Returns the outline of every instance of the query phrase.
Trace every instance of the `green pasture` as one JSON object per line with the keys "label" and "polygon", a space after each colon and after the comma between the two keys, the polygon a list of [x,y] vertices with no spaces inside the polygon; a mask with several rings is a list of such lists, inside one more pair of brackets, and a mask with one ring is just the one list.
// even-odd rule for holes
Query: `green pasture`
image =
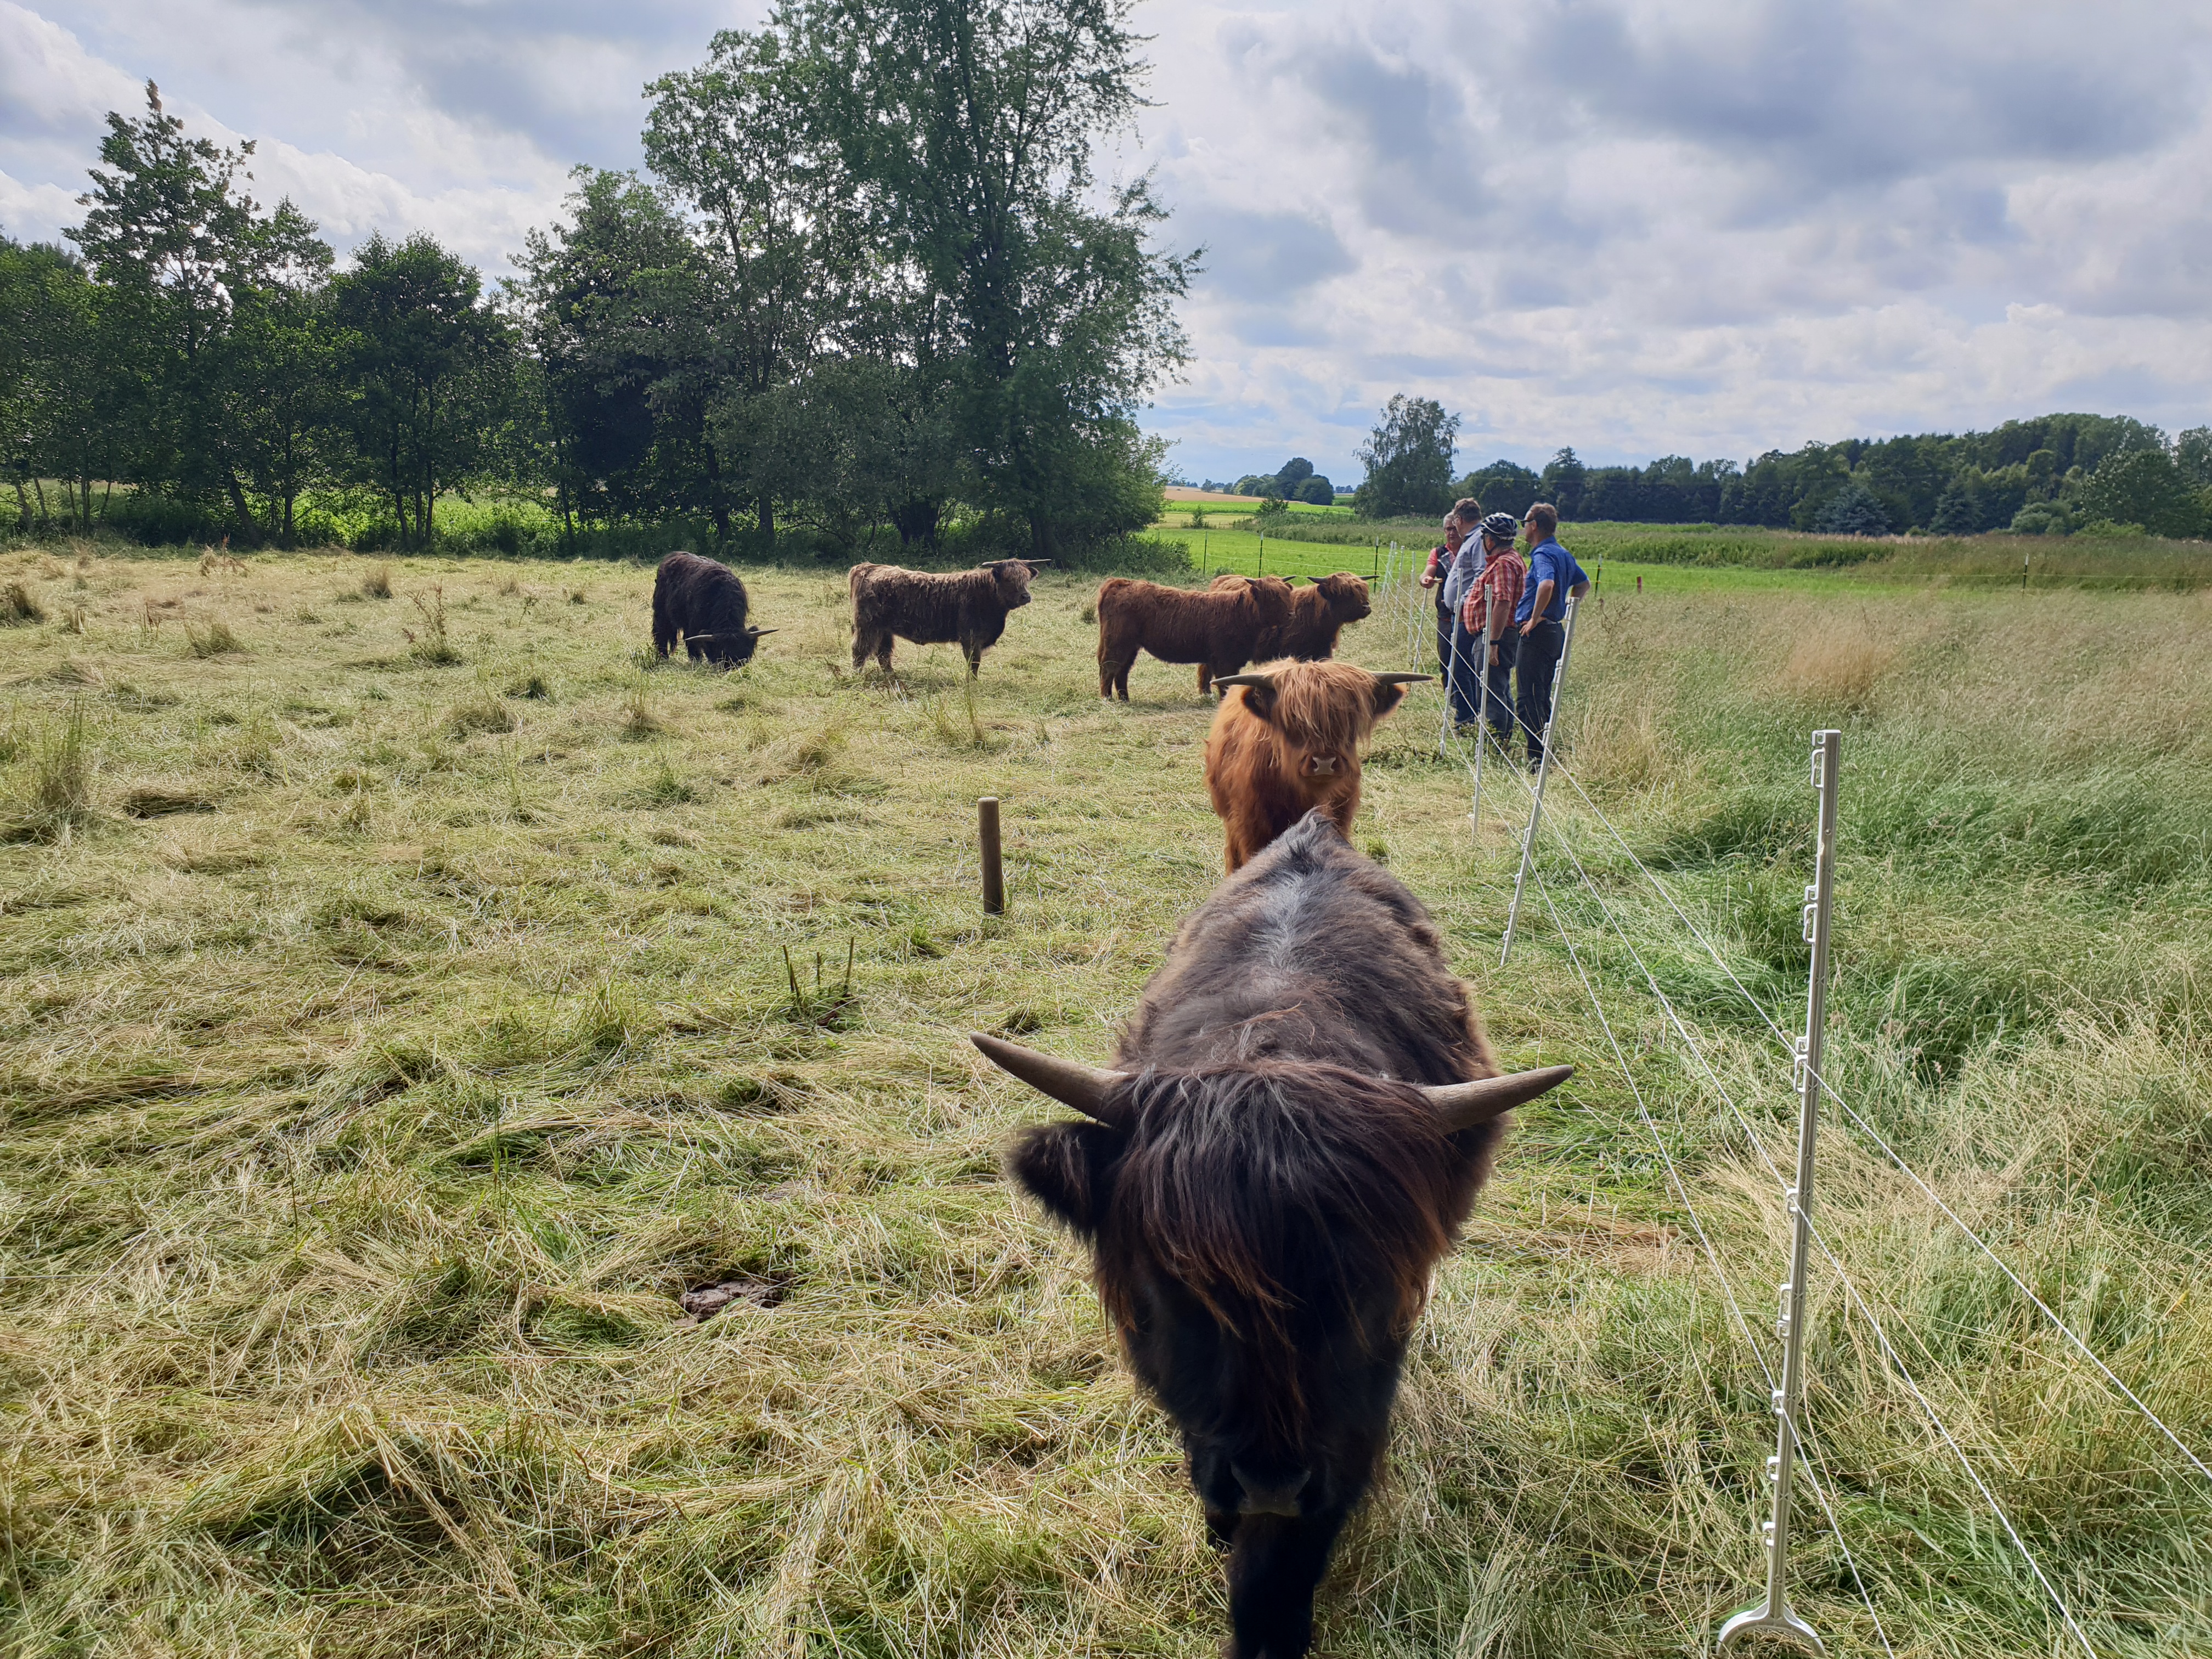
{"label": "green pasture", "polygon": [[[1140,662],[1128,706],[1097,698],[1088,578],[1048,572],[971,687],[951,647],[900,648],[896,681],[852,672],[841,571],[749,568],[763,652],[734,675],[653,660],[643,563],[135,556],[57,544],[0,556],[0,1639],[22,1656],[894,1657],[1214,1655],[1224,1598],[1165,1419],[1131,1389],[1075,1249],[999,1177],[1005,1135],[1050,1109],[980,1063],[960,1034],[979,1028],[1095,1060],[1220,865],[1199,763],[1210,714],[1183,668]],[[1479,822],[1428,686],[1377,734],[1354,839],[1426,902],[1509,1063],[1575,1062],[1572,1083],[1522,1114],[1414,1338],[1384,1482],[1352,1527],[1322,1596],[1321,1652],[1360,1658],[1695,1655],[1759,1579],[1774,1305],[1788,1227],[1774,1174],[1794,1114],[1787,1058],[1632,854],[1785,1030],[1802,1017],[1814,726],[1845,732],[1830,1074],[1918,1173],[2201,1454],[2212,1416],[2212,593],[2012,589],[1931,577],[1612,561],[1577,640],[1548,816],[1588,877],[1548,838],[1510,969],[1498,966],[1526,786],[1492,763]],[[2105,1659],[2212,1652],[2212,1491],[1856,1130],[1826,1127],[1818,1224],[1922,1390]],[[1802,1506],[1794,1598],[1836,1655],[1996,1659],[2074,1651],[2034,1577],[1824,1262],[1811,1281],[1805,1419],[1849,1559],[1814,1503]],[[1426,614],[1402,581],[1345,639],[1351,659],[1395,663]],[[1003,797],[1010,912],[979,914],[973,814],[980,794]],[[1355,549],[1304,544],[1305,569],[1367,568]]]}

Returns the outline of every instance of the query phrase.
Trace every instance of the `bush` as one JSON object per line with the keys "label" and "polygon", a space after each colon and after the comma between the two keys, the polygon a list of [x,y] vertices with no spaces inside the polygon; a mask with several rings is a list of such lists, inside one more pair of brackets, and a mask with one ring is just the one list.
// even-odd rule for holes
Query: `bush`
{"label": "bush", "polygon": [[2063,503],[2053,501],[2034,501],[2022,507],[2014,517],[2008,528],[2013,534],[2044,536],[2069,534],[2073,529],[2072,515]]}
{"label": "bush", "polygon": [[1854,479],[1822,508],[1813,526],[1820,533],[1859,536],[1887,536],[1893,528],[1887,507],[1865,483]]}

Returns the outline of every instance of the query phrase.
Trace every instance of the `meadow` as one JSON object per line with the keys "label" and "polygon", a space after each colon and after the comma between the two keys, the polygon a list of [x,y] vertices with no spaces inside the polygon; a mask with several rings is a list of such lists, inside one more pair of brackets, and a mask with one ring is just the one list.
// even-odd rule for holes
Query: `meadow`
{"label": "meadow", "polygon": [[[1221,1588],[1164,1419],[1131,1390],[1074,1249],[999,1178],[1002,1138],[1045,1109],[960,1040],[978,1028],[1094,1060],[1220,862],[1198,765],[1208,715],[1184,669],[1140,662],[1127,707],[1097,699],[1087,580],[1048,573],[971,688],[951,647],[900,648],[897,682],[853,674],[838,572],[748,568],[763,654],[728,676],[649,658],[646,565],[306,554],[228,560],[57,544],[0,558],[0,1630],[21,1655],[1210,1656],[1223,1632]],[[1519,1119],[1414,1341],[1385,1481],[1349,1534],[1323,1597],[1321,1651],[1345,1656],[1692,1655],[1757,1583],[1784,1206],[1759,1150],[1787,1145],[1790,1069],[1746,994],[1789,1030],[1802,1018],[1813,727],[1846,732],[1829,1070],[1839,1091],[2201,1456],[2212,1441],[2212,596],[1657,563],[1613,568],[1576,641],[1553,813],[1588,881],[1550,842],[1510,969],[1497,964],[1526,792],[1493,763],[1479,824],[1428,687],[1378,734],[1356,840],[1430,904],[1509,1065],[1575,1061],[1577,1079]],[[1829,1126],[1818,1218],[1853,1288],[1824,1264],[1812,1282],[1806,1418],[1850,1558],[1802,1504],[1795,1599],[1837,1655],[2001,1656],[2079,1651],[1988,1504],[1994,1499],[2105,1656],[2212,1651],[2212,1491],[1860,1133]],[[1401,582],[1342,650],[1373,667],[1409,665],[1426,617]],[[1009,912],[979,914],[974,799],[1003,797]],[[1985,1492],[1893,1374],[1864,1314],[1873,1311]],[[1729,963],[1740,993],[1598,819],[1600,811]]]}

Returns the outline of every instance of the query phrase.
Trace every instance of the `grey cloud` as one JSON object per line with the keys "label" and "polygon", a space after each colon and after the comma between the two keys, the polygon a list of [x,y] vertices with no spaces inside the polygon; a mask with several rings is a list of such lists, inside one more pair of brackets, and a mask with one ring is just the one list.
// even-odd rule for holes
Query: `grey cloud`
{"label": "grey cloud", "polygon": [[1328,223],[1306,215],[1290,211],[1255,211],[1206,205],[1199,214],[1205,228],[1205,273],[1197,280],[1200,291],[1215,291],[1231,300],[1276,305],[1316,283],[1356,268],[1357,262]]}

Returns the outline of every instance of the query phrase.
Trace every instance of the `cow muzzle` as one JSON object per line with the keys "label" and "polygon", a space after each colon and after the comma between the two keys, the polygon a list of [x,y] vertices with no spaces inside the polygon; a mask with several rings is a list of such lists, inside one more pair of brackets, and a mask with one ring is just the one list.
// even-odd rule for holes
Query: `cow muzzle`
{"label": "cow muzzle", "polygon": [[1287,1471],[1255,1471],[1232,1461],[1230,1469],[1242,1492],[1237,1511],[1242,1516],[1268,1515],[1295,1518],[1301,1514],[1300,1496],[1311,1483],[1311,1471],[1301,1468]]}
{"label": "cow muzzle", "polygon": [[1340,775],[1339,757],[1332,753],[1307,756],[1303,769],[1304,775],[1310,777],[1332,777]]}

